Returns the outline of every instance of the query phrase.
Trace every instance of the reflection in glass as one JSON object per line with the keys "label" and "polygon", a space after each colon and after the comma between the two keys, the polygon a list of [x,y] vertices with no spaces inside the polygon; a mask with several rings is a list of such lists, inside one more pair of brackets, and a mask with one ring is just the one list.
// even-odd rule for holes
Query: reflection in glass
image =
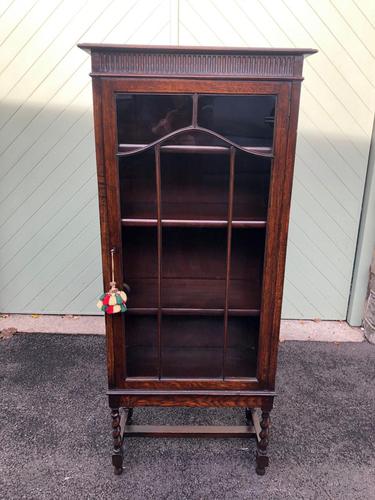
{"label": "reflection in glass", "polygon": [[175,95],[171,94],[167,95],[137,94],[119,94],[117,97],[118,144],[148,144],[178,129],[191,125],[192,117],[192,97],[188,95]]}
{"label": "reflection in glass", "polygon": [[237,144],[247,147],[271,147],[273,138],[275,105],[276,101],[275,96],[266,95],[262,96],[258,95],[246,95],[242,96],[234,95],[201,95],[198,101],[198,125],[205,128],[212,130],[222,135]]}

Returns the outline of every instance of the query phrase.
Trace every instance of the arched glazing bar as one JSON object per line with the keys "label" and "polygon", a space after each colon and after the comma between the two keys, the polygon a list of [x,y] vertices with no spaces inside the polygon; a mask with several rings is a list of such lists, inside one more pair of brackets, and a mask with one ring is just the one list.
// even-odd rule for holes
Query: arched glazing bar
{"label": "arched glazing bar", "polygon": [[[233,147],[248,154],[258,157],[274,158],[274,154],[268,150],[271,148],[255,148],[242,146],[209,129],[203,128],[205,127],[195,126],[189,126],[176,130],[149,144],[143,145],[132,144],[123,145],[119,145],[120,150],[116,155],[120,157],[125,156],[129,156],[133,154],[144,152],[157,146],[159,146],[166,151],[177,151],[179,150],[187,152],[210,152],[214,153],[221,152],[227,152],[229,155],[229,148]],[[200,132],[213,137],[221,141],[227,145],[227,147],[219,146],[185,145],[172,145],[164,146],[162,145],[178,136],[189,132]]]}

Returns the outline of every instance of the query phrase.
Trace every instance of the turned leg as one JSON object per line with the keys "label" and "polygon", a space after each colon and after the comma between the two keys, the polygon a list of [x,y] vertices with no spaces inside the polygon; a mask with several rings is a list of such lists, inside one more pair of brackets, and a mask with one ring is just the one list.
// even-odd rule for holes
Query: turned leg
{"label": "turned leg", "polygon": [[262,418],[260,424],[261,429],[259,433],[259,438],[257,441],[256,466],[256,473],[259,475],[265,475],[265,469],[269,464],[269,458],[267,454],[267,449],[269,442],[270,413],[270,411],[262,408]]}
{"label": "turned leg", "polygon": [[127,411],[127,416],[125,425],[132,425],[133,423],[133,408],[128,408]]}
{"label": "turned leg", "polygon": [[117,475],[121,474],[123,469],[122,467],[123,463],[122,445],[122,441],[119,408],[111,408],[112,427],[113,447],[112,462],[114,469],[114,473]]}
{"label": "turned leg", "polygon": [[246,425],[250,426],[251,424],[252,426],[252,413],[251,408],[245,408],[245,415]]}

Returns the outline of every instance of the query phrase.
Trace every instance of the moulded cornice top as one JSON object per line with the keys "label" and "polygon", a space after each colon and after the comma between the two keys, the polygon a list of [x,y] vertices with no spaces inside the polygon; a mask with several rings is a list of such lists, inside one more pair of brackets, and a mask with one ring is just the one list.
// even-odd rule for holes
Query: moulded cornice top
{"label": "moulded cornice top", "polygon": [[233,54],[264,55],[302,55],[307,56],[316,53],[317,49],[307,48],[281,48],[259,47],[236,47],[202,46],[184,46],[162,45],[138,45],[116,44],[84,43],[79,43],[78,47],[89,53],[93,51],[116,51],[139,52],[170,52],[177,53],[182,52],[214,54],[216,53]]}
{"label": "moulded cornice top", "polygon": [[141,76],[146,77],[207,78],[226,78],[272,80],[301,80],[303,60],[305,56],[315,53],[316,49],[276,48],[221,47],[209,47],[165,46],[96,44],[82,43],[77,46],[90,53],[92,62],[92,76],[119,77],[125,76],[130,77]]}

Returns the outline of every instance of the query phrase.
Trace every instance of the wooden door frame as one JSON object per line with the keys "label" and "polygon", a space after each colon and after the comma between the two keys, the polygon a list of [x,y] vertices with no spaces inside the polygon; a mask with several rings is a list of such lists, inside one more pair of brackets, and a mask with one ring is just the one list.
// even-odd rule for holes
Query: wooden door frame
{"label": "wooden door frame", "polygon": [[249,81],[224,79],[217,80],[146,78],[97,78],[93,77],[96,142],[98,173],[100,217],[101,222],[103,271],[104,285],[108,287],[110,271],[109,250],[116,247],[115,264],[115,278],[118,283],[123,283],[121,214],[118,178],[117,145],[117,132],[115,98],[116,93],[204,93],[236,95],[260,94],[277,96],[276,117],[274,144],[274,155],[270,185],[269,208],[267,224],[259,336],[257,378],[232,381],[208,380],[186,381],[182,380],[148,380],[137,381],[124,379],[122,375],[125,371],[125,347],[124,324],[122,315],[106,316],[109,388],[140,389],[236,389],[241,390],[274,389],[277,351],[277,341],[279,332],[286,250],[286,238],[289,213],[295,146],[294,134],[292,129],[296,129],[298,112],[300,82]]}

